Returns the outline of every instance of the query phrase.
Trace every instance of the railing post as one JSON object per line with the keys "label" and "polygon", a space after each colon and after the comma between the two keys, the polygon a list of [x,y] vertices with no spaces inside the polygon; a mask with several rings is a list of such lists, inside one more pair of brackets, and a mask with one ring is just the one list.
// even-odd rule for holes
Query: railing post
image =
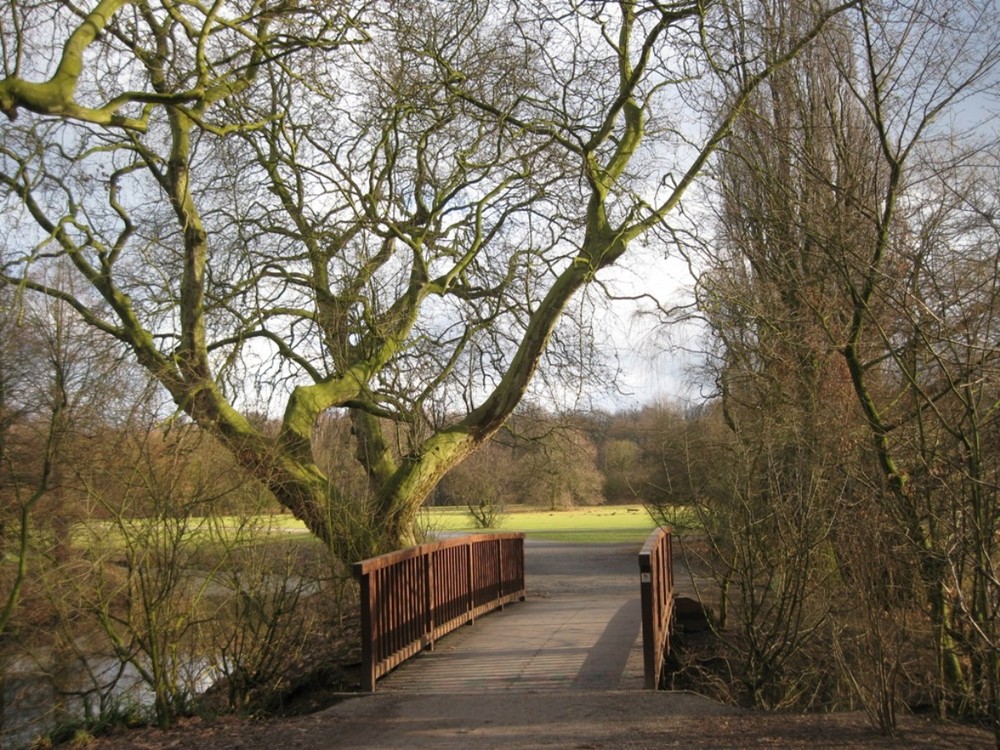
{"label": "railing post", "polygon": [[373,627],[373,615],[375,599],[375,594],[372,584],[372,573],[365,573],[360,576],[361,631],[362,637],[362,689],[368,692],[375,692],[376,675],[375,641],[377,637]]}
{"label": "railing post", "polygon": [[466,543],[468,567],[467,584],[468,588],[467,593],[467,611],[470,624],[474,623],[475,619],[475,569],[475,565],[474,542],[470,540]]}
{"label": "railing post", "polygon": [[660,527],[653,531],[641,550],[639,556],[644,672],[644,685],[646,689],[658,689],[664,657],[669,648],[669,635],[673,606],[673,577],[670,533],[666,528]]}
{"label": "railing post", "polygon": [[435,587],[435,555],[433,552],[426,555],[424,559],[425,565],[425,585],[426,589],[425,604],[426,609],[424,623],[424,631],[428,647],[433,650],[435,641],[434,632],[436,625],[436,607],[437,599]]}
{"label": "railing post", "polygon": [[646,553],[639,556],[642,635],[644,670],[644,688],[649,689],[656,689],[657,669],[657,657],[655,645],[656,638],[655,625],[656,616],[654,610],[652,572],[650,561],[650,555]]}
{"label": "railing post", "polygon": [[496,598],[501,601],[499,609],[504,610],[503,598],[504,594],[504,587],[503,570],[504,568],[503,545],[502,539],[498,538],[495,540],[496,554],[496,577],[497,593]]}
{"label": "railing post", "polygon": [[672,564],[672,534],[668,531],[666,541],[666,550],[665,552],[668,563],[667,565],[669,582],[669,590],[672,596],[674,589],[674,572]]}
{"label": "railing post", "polygon": [[516,539],[517,584],[520,594],[520,601],[526,601],[526,594],[525,577],[526,577],[524,552],[525,540],[523,535]]}

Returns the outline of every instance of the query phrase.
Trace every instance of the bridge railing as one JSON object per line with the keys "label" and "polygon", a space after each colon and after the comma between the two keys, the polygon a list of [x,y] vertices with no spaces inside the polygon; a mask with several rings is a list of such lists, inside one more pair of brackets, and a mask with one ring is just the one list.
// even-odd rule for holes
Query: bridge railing
{"label": "bridge railing", "polygon": [[671,538],[670,529],[659,527],[650,534],[639,554],[644,670],[644,685],[646,689],[658,689],[666,657],[669,652],[671,628],[674,610],[674,594]]}
{"label": "bridge railing", "polygon": [[361,583],[362,689],[372,692],[378,679],[424,648],[432,648],[436,639],[483,614],[525,597],[524,534],[479,534],[426,544],[390,553],[356,563],[352,570]]}

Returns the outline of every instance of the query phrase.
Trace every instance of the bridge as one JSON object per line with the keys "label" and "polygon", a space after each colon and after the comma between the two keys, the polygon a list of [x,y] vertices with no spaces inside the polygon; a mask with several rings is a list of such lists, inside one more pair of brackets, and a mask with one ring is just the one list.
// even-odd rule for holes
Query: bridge
{"label": "bridge", "polygon": [[[740,712],[691,693],[649,690],[643,639],[642,585],[655,583],[657,572],[640,570],[638,545],[607,544],[585,545],[518,539],[512,545],[523,545],[522,584],[502,549],[490,550],[496,539],[484,537],[484,547],[475,553],[456,539],[437,549],[438,563],[428,567],[428,556],[414,549],[358,564],[356,571],[382,580],[362,584],[363,598],[381,610],[382,624],[395,632],[376,636],[386,647],[368,642],[370,696],[347,699],[321,713],[295,721],[295,745],[353,749],[457,750],[499,748],[640,748],[664,746],[664,736],[675,746],[702,747],[695,742]],[[474,559],[496,574],[480,580],[466,562]],[[390,597],[384,588],[389,578],[397,578],[402,596]],[[439,592],[443,564],[453,582]],[[665,569],[668,558],[652,558],[650,568]],[[459,625],[442,637],[446,624],[472,620],[472,625]],[[503,604],[485,615],[489,597]],[[375,572],[401,562],[396,574]],[[380,615],[367,614],[369,629]],[[287,726],[281,743],[290,747]],[[653,552],[649,541],[642,551]]]}
{"label": "bridge", "polygon": [[[524,540],[523,535],[477,535],[406,550],[359,563],[354,570],[362,582],[364,688],[379,691],[461,694],[503,691],[636,690],[658,686],[668,642],[673,609],[673,587],[669,532],[658,528],[641,550],[629,545],[580,545]],[[476,627],[459,627],[473,621]]]}

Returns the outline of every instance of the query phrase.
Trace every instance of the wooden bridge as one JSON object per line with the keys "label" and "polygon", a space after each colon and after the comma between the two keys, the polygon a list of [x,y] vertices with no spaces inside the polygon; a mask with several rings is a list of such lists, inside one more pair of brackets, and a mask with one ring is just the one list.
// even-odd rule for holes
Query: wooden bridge
{"label": "wooden bridge", "polygon": [[[412,548],[357,563],[354,570],[361,583],[363,687],[372,692],[379,680],[419,653],[420,664],[395,671],[381,689],[431,691],[656,688],[660,683],[665,656],[668,650],[674,598],[670,532],[656,529],[639,552],[622,545],[562,545],[558,543],[526,542],[522,534],[487,534],[462,537]],[[440,644],[440,637],[472,622],[474,628],[463,628]],[[478,618],[494,610],[504,611],[477,622]]]}

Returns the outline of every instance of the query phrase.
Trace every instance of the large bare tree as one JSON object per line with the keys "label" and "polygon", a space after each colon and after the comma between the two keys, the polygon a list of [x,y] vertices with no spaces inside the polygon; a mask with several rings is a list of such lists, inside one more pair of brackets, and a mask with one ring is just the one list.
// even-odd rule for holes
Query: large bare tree
{"label": "large bare tree", "polygon": [[[938,655],[935,699],[942,711],[972,706],[997,722],[998,667],[997,652],[996,460],[981,446],[995,426],[995,261],[995,135],[980,127],[1000,75],[995,4],[967,3],[959,10],[931,1],[920,3],[864,2],[838,22],[795,71],[775,77],[746,110],[722,159],[722,252],[702,286],[711,323],[720,343],[719,380],[735,433],[748,439],[747,425],[783,421],[795,428],[784,431],[789,468],[810,469],[827,487],[822,513],[841,529],[832,537],[834,553],[846,543],[878,576],[845,557],[838,562],[840,578],[879,611],[920,602],[928,615],[926,644]],[[882,684],[878,719],[887,730],[893,728],[899,658],[868,642]],[[771,427],[748,438],[766,444],[782,432]],[[864,540],[850,527],[866,524]]]}
{"label": "large bare tree", "polygon": [[[498,429],[511,414],[554,342],[575,295],[626,254],[632,242],[665,225],[757,86],[805,47],[842,6],[804,3],[801,33],[772,44],[767,15],[748,3],[628,0],[618,2],[494,3],[219,0],[109,0],[55,5],[23,0],[1,10],[3,66],[0,107],[10,120],[0,142],[0,179],[7,225],[24,241],[20,254],[3,268],[3,282],[65,300],[92,326],[121,341],[170,394],[179,410],[218,437],[281,501],[346,560],[406,542],[417,507],[439,479]],[[311,438],[318,419],[330,409],[350,409],[359,458],[371,482],[371,497],[361,502],[319,469]],[[57,257],[66,257],[98,294],[91,300],[45,280],[44,268]],[[271,410],[285,399],[278,434],[262,433],[246,415],[258,392]]]}

